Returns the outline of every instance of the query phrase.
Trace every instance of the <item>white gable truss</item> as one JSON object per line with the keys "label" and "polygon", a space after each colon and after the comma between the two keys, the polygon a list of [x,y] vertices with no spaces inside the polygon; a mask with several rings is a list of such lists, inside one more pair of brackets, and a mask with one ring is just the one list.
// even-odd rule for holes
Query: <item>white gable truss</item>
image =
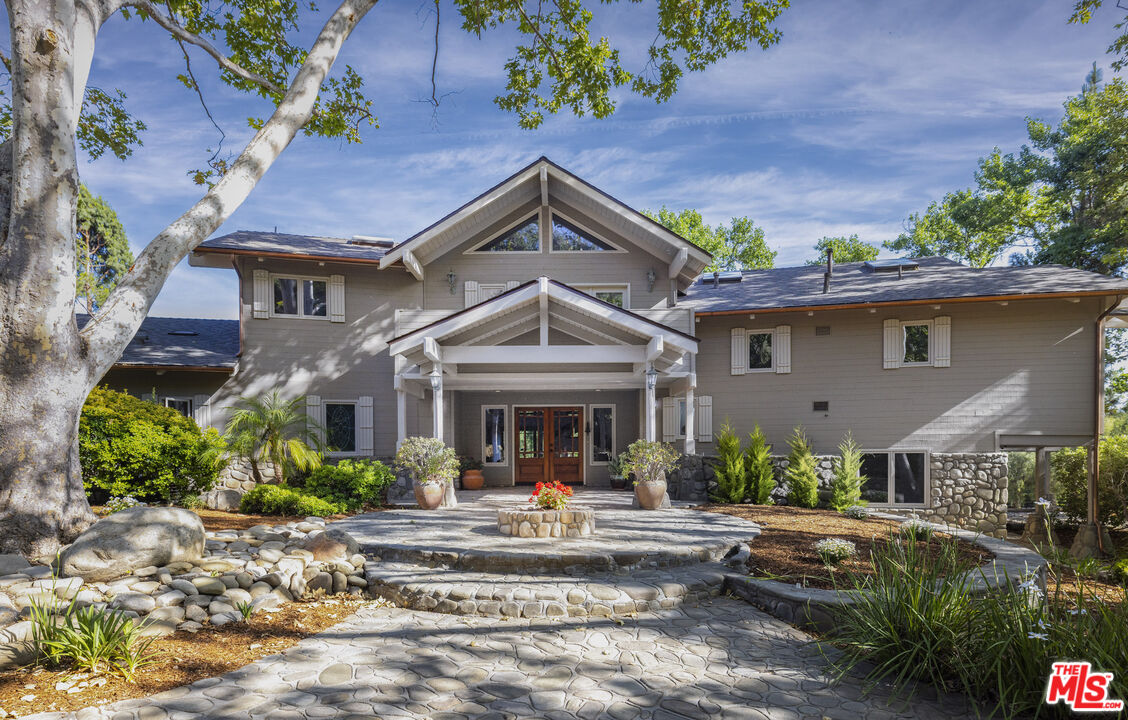
{"label": "white gable truss", "polygon": [[709,253],[656,222],[596,188],[543,157],[419,233],[391,249],[380,261],[380,269],[401,263],[418,281],[424,278],[427,265],[471,236],[523,205],[538,199],[542,207],[549,206],[552,196],[583,211],[662,261],[667,267],[669,279],[676,280],[678,289],[684,291],[712,260]]}

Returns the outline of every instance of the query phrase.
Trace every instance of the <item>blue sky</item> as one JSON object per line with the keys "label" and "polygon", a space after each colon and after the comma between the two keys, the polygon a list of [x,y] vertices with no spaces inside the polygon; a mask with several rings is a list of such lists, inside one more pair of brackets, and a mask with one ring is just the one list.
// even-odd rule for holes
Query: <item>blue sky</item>
{"label": "blue sky", "polygon": [[[427,103],[433,21],[425,3],[387,1],[372,11],[353,35],[342,57],[365,76],[382,128],[369,130],[361,146],[299,136],[219,234],[246,228],[342,236],[368,234],[404,239],[543,153],[636,208],[699,208],[711,224],[748,214],[763,228],[781,266],[802,263],[821,236],[854,233],[876,244],[897,236],[905,217],[950,190],[969,185],[978,158],[996,146],[1016,150],[1025,138],[1025,116],[1057,121],[1065,98],[1078,92],[1091,62],[1105,66],[1116,8],[1104,8],[1089,26],[1066,25],[1071,3],[997,0],[989,3],[909,0],[882,2],[847,1],[797,4],[782,17],[783,41],[766,52],[753,50],[685,79],[677,98],[663,105],[624,94],[610,120],[552,116],[539,131],[525,131],[491,103],[504,85],[501,68],[512,47],[512,36],[502,33],[479,40],[463,33],[446,6],[438,74],[440,92],[450,92],[435,114]],[[125,163],[107,157],[80,167],[83,179],[116,208],[136,251],[200,195],[185,172],[200,165],[217,136],[192,94],[174,81],[181,64],[175,46],[155,26],[117,18],[102,30],[91,83],[126,90],[131,108],[150,125],[143,146]],[[236,317],[236,292],[233,272],[189,267],[182,262],[155,303],[154,316]],[[214,111],[228,132],[227,147],[236,151],[249,136],[244,118],[266,112],[261,103],[211,82],[204,83]],[[632,30],[635,8],[597,8],[606,17],[601,29],[636,59],[650,37]],[[216,75],[204,55],[195,55],[194,65],[200,78]]]}

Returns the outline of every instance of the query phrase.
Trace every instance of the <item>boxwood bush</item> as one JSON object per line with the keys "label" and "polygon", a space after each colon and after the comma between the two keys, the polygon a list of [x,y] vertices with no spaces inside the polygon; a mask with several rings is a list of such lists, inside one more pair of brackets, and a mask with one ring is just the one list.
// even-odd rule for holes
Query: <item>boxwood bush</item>
{"label": "boxwood bush", "polygon": [[359,509],[365,505],[382,504],[384,490],[395,481],[395,473],[380,461],[343,459],[335,465],[324,465],[313,470],[304,482],[306,492],[343,507],[350,511]]}
{"label": "boxwood bush", "polygon": [[346,507],[293,488],[281,485],[260,484],[242,497],[240,508],[242,513],[277,515],[300,516],[325,516],[339,514],[345,511]]}
{"label": "boxwood bush", "polygon": [[169,408],[99,386],[89,396],[82,411],[79,428],[79,452],[85,487],[93,502],[98,503],[112,496],[130,496],[145,502],[175,503],[186,497],[203,493],[213,486],[223,465],[224,442],[213,428],[202,432],[194,421]]}

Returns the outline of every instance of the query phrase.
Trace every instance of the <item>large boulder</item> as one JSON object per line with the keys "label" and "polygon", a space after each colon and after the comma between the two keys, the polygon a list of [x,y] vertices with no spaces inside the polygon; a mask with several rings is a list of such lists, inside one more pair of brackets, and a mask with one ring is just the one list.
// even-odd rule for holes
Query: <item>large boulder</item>
{"label": "large boulder", "polygon": [[343,558],[348,558],[359,552],[359,547],[357,542],[350,534],[343,530],[331,527],[323,532],[310,535],[304,543],[303,548],[313,553],[314,560],[323,562]]}
{"label": "large boulder", "polygon": [[72,544],[63,550],[60,556],[60,569],[64,575],[81,577],[85,580],[93,582],[105,581],[129,575],[135,568],[167,565],[174,562],[198,563],[203,556],[205,545],[205,531],[199,516],[189,510],[163,507],[136,507],[117,512],[95,523]]}

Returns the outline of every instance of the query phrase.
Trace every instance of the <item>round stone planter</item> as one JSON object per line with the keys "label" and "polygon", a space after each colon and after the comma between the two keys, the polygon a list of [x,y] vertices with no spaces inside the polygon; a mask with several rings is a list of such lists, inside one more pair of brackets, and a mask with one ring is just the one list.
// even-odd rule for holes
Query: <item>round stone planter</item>
{"label": "round stone planter", "polygon": [[498,510],[498,530],[501,534],[525,538],[565,538],[580,537],[592,535],[595,530],[594,510],[586,509],[550,510]]}

